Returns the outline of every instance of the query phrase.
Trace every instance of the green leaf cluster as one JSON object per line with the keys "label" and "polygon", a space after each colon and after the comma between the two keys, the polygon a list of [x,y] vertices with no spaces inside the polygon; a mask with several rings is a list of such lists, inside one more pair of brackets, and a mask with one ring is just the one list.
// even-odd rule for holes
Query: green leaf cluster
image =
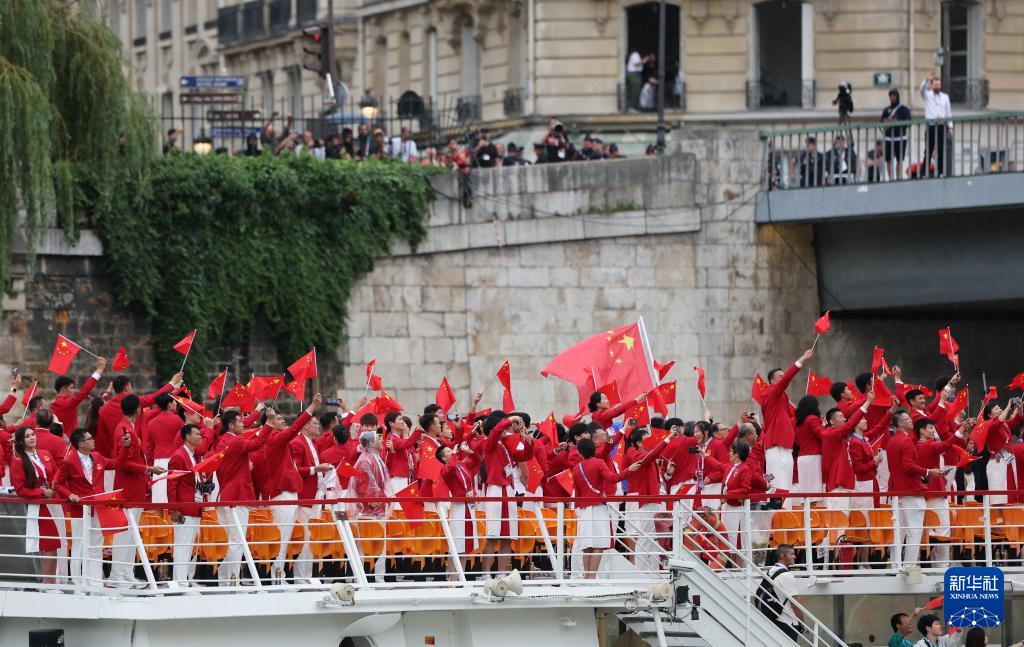
{"label": "green leaf cluster", "polygon": [[201,384],[210,377],[218,349],[243,346],[258,327],[274,340],[283,366],[315,347],[334,348],[342,341],[348,301],[354,285],[398,239],[415,247],[426,235],[425,225],[433,192],[428,179],[433,169],[388,161],[354,162],[317,160],[308,156],[275,158],[269,155],[250,157],[171,155],[155,161],[147,175],[125,175],[109,211],[101,221],[100,233],[116,298],[123,305],[140,309],[150,320],[158,370],[168,377],[179,369],[182,357],[170,348],[193,328],[199,329],[186,369],[190,383]]}

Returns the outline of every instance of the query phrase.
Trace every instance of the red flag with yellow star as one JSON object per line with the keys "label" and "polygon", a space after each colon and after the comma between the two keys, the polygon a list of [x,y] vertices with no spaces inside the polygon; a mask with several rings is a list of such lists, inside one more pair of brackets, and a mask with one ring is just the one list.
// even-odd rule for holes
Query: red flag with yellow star
{"label": "red flag with yellow star", "polygon": [[130,361],[127,355],[125,347],[119,347],[117,353],[112,362],[112,367],[114,371],[121,371],[130,366]]}
{"label": "red flag with yellow star", "polygon": [[657,447],[658,443],[664,441],[670,432],[666,429],[655,428],[651,428],[651,434],[644,438],[642,444],[645,449],[653,449]]}
{"label": "red flag with yellow star", "polygon": [[639,425],[646,426],[650,424],[650,413],[649,408],[645,402],[642,402],[637,404],[626,412],[625,417],[628,419],[632,418],[637,420]]}
{"label": "red flag with yellow star", "polygon": [[446,415],[456,401],[456,397],[445,375],[442,380],[435,397],[435,403],[442,408],[443,411]]}
{"label": "red flag with yellow star", "polygon": [[767,382],[757,373],[752,386],[751,397],[755,402],[760,403],[764,393],[769,388]]}
{"label": "red flag with yellow star", "polygon": [[317,377],[317,369],[315,352],[315,348],[294,362],[288,367],[288,371],[295,380],[305,380],[311,378]]}
{"label": "red flag with yellow star", "polygon": [[572,496],[574,492],[574,480],[571,469],[567,469],[552,476],[549,480],[553,480],[563,489],[567,496]]}
{"label": "red flag with yellow star", "polygon": [[552,448],[558,446],[557,425],[555,415],[552,411],[538,426],[539,431],[549,440]]}
{"label": "red flag with yellow star", "polygon": [[829,378],[815,374],[811,369],[808,369],[808,377],[805,395],[814,396],[828,395],[832,386],[832,382]]}
{"label": "red flag with yellow star", "polygon": [[655,387],[648,353],[643,345],[638,322],[616,329],[612,329],[591,337],[558,354],[540,373],[545,377],[553,375],[568,381],[577,386],[581,408],[588,402],[596,378],[596,384],[616,383],[620,394],[625,398],[632,398]]}
{"label": "red flag with yellow star", "polygon": [[938,331],[939,339],[939,353],[946,355],[948,359],[955,364],[958,358],[957,353],[959,349],[959,345],[952,336],[950,327]]}
{"label": "red flag with yellow star", "polygon": [[531,493],[535,492],[543,480],[544,476],[544,471],[540,464],[536,458],[531,458],[526,463],[528,472],[527,487],[527,492]]}
{"label": "red flag with yellow star", "polygon": [[240,411],[244,413],[251,412],[255,408],[256,400],[252,392],[248,389],[241,382],[237,382],[227,394],[226,394],[221,403],[222,407],[238,406]]}
{"label": "red flag with yellow star", "polygon": [[398,499],[402,509],[411,526],[415,527],[424,519],[424,504],[418,500],[420,496],[419,482],[413,482],[412,484],[395,494]]}
{"label": "red flag with yellow star", "polygon": [[216,451],[208,454],[203,459],[191,467],[192,471],[196,473],[204,473],[208,474],[214,472],[225,456],[225,451]]}
{"label": "red flag with yellow star", "polygon": [[58,336],[48,369],[50,371],[61,375],[65,375],[69,369],[74,358],[81,348],[76,344],[62,335]]}
{"label": "red flag with yellow star", "polygon": [[250,387],[255,396],[259,400],[272,400],[276,399],[284,383],[284,375],[275,375],[273,376],[254,376],[251,381]]}

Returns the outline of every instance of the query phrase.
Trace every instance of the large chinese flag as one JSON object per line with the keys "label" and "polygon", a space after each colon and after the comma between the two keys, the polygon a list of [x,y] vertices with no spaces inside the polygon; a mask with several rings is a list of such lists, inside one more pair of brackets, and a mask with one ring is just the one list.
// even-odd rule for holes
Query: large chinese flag
{"label": "large chinese flag", "polygon": [[288,367],[288,371],[295,380],[305,380],[310,378],[317,377],[317,370],[315,349],[301,357]]}
{"label": "large chinese flag", "polygon": [[50,371],[62,375],[66,374],[74,358],[80,349],[78,345],[59,334],[53,351],[48,369]]}

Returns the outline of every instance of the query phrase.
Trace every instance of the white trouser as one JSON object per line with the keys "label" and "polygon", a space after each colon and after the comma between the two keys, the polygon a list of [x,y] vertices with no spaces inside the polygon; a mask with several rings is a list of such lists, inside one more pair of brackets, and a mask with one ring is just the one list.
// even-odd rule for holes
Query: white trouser
{"label": "white trouser", "polygon": [[[797,470],[798,478],[797,491],[804,493],[819,493],[825,490],[822,478],[822,455],[802,455],[797,457]],[[813,503],[820,503],[822,499],[818,496],[806,497]],[[795,507],[802,504],[803,499],[790,499]]]}
{"label": "white trouser", "polygon": [[793,456],[791,448],[780,447],[771,447],[765,450],[765,463],[766,473],[771,474],[775,477],[771,483],[772,488],[778,490],[792,491]]}
{"label": "white trouser", "polygon": [[[997,460],[994,454],[989,460],[986,466],[986,472],[988,484],[988,490],[995,491],[1006,491],[1008,486],[1007,467],[1014,464],[1012,460],[1008,461]],[[1001,495],[988,495],[989,505],[1000,505],[1005,504],[1009,501],[1007,495],[1003,494]]]}
{"label": "white trouser", "polygon": [[923,496],[912,496],[910,497],[898,497],[898,503],[900,518],[901,536],[894,538],[898,549],[899,545],[903,546],[903,566],[918,564],[926,505],[926,501]]}
{"label": "white trouser", "polygon": [[[167,503],[167,485],[168,481],[167,479],[163,479],[152,485],[151,494],[151,501],[154,503]],[[169,458],[160,458],[154,460],[154,465],[166,469],[169,463]]]}
{"label": "white trouser", "polygon": [[870,494],[870,496],[851,498],[848,503],[851,510],[860,510],[864,512],[866,519],[868,511],[874,507],[874,480],[868,480],[866,481],[855,481],[854,492]]}
{"label": "white trouser", "polygon": [[662,550],[655,538],[655,514],[664,510],[664,503],[648,503],[641,505],[628,501],[625,511],[625,536],[635,538],[635,564],[641,571],[652,572],[658,570],[660,563],[660,555]]}
{"label": "white trouser", "polygon": [[[289,549],[289,545],[299,510],[298,506],[292,505],[276,505],[271,507],[273,521],[280,533],[279,551],[272,565],[271,578],[283,577]],[[295,501],[298,497],[297,493],[291,492],[283,492],[270,500],[275,501]]]}
{"label": "white trouser", "polygon": [[[882,460],[877,464],[876,475],[876,480],[878,487],[879,493],[887,492],[890,475],[888,465],[887,451],[883,450],[882,455]],[[880,502],[886,502],[888,498],[884,497],[880,497]]]}
{"label": "white trouser", "polygon": [[219,524],[225,528],[228,541],[227,553],[218,570],[218,578],[220,586],[231,586],[234,580],[240,579],[241,562],[243,554],[243,545],[248,525],[250,508],[245,506],[217,508]]}
{"label": "white trouser", "polygon": [[[949,538],[951,531],[950,513],[947,498],[925,498],[926,508],[935,512],[938,518],[938,526],[930,529],[930,534],[945,538]],[[932,554],[932,567],[945,569],[949,567],[950,546],[948,540],[934,540]]]}
{"label": "white trouser", "polygon": [[111,469],[103,471],[104,485],[104,491],[109,492],[114,490],[115,471]]}
{"label": "white trouser", "polygon": [[181,522],[173,525],[173,579],[183,586],[193,579],[196,565],[193,555],[196,539],[199,533],[201,522],[201,517],[181,516]]}
{"label": "white trouser", "polygon": [[89,527],[87,536],[85,532],[86,519],[80,518],[72,518],[72,536],[70,569],[72,580],[76,585],[83,583],[88,586],[101,586],[103,569],[102,564],[103,534],[96,515],[90,511],[90,518],[87,519]]}
{"label": "white trouser", "polygon": [[[116,534],[113,538],[111,556],[112,563],[109,580],[114,582],[121,581],[134,581],[134,569],[137,550],[132,532],[130,528]],[[137,524],[143,511],[139,508],[127,508],[123,510],[127,516],[131,516]]]}
{"label": "white trouser", "polygon": [[[303,532],[303,541],[301,549],[293,565],[293,574],[296,581],[312,579],[313,561],[310,542],[311,534],[311,523],[314,519],[314,512],[319,512],[321,507],[304,507],[298,507],[295,523],[300,524]],[[319,519],[319,513],[316,518]]]}
{"label": "white trouser", "polygon": [[10,469],[11,469],[9,465],[5,465],[2,472],[2,479],[0,479],[0,485],[6,487],[11,485],[10,476]]}
{"label": "white trouser", "polygon": [[742,550],[746,544],[750,542],[750,530],[744,510],[743,506],[734,506],[723,502],[721,516],[722,524],[726,531],[725,535],[729,542]]}

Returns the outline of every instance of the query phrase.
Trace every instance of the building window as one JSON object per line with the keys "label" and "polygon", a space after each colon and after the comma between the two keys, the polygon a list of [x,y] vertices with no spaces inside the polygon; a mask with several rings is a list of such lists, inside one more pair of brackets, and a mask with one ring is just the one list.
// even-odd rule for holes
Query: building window
{"label": "building window", "polygon": [[752,35],[755,40],[752,75],[747,88],[748,108],[813,107],[813,6],[793,0],[768,0],[755,6],[753,13],[755,25]]}
{"label": "building window", "polygon": [[[641,109],[639,102],[643,87],[652,77],[657,78],[657,62],[659,23],[659,2],[646,2],[626,8],[627,38],[623,72],[625,77],[620,94],[620,110]],[[665,96],[666,108],[679,108],[683,99],[677,92],[676,79],[680,72],[681,46],[681,14],[679,5],[666,3],[665,73],[665,82],[668,92]],[[631,68],[630,59],[636,59],[635,54],[639,55],[643,67],[639,73]]]}
{"label": "building window", "polygon": [[174,0],[161,0],[161,9],[160,28],[161,32],[170,32],[173,27],[173,8]]}
{"label": "building window", "polygon": [[297,19],[300,24],[307,24],[315,21],[317,17],[317,0],[297,0]]}
{"label": "building window", "polygon": [[243,5],[243,32],[246,40],[256,39],[266,35],[266,25],[264,9],[264,4],[262,0],[251,0]]}
{"label": "building window", "polygon": [[475,36],[473,23],[466,21],[461,27],[461,93],[463,97],[476,97],[478,100],[482,93],[481,84],[481,47]]}
{"label": "building window", "polygon": [[227,45],[236,42],[239,37],[239,6],[230,6],[220,8],[218,12],[217,24],[218,28],[218,39],[221,45]]}
{"label": "building window", "polygon": [[943,84],[950,96],[951,102],[975,109],[984,107],[987,103],[988,95],[987,81],[982,78],[981,63],[982,20],[983,20],[980,3],[960,0],[943,2],[942,39],[942,47],[946,53],[942,69]]}
{"label": "building window", "polygon": [[144,44],[147,33],[147,10],[148,0],[136,0],[135,5],[135,9],[133,39],[137,42],[140,38]]}

